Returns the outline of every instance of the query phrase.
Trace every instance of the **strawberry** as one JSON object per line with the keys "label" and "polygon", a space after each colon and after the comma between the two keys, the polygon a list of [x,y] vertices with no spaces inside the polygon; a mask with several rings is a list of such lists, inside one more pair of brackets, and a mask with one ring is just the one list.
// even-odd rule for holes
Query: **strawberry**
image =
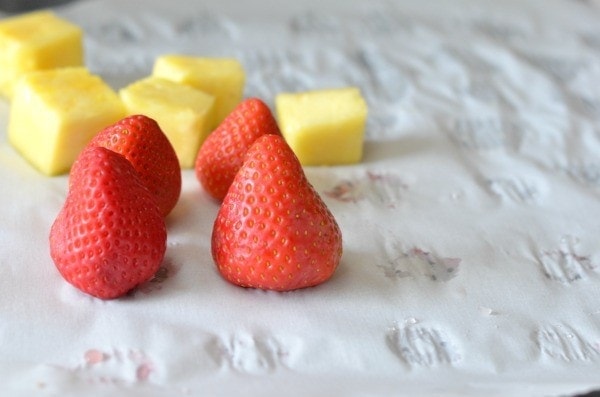
{"label": "strawberry", "polygon": [[196,159],[195,168],[195,173],[201,185],[211,196],[219,201],[223,199],[243,161],[244,154],[256,139],[262,135],[269,134],[282,135],[276,121],[267,105],[261,100],[257,98],[248,98],[240,103],[205,140],[200,149]]}
{"label": "strawberry", "polygon": [[148,280],[157,272],[166,251],[166,231],[165,220],[156,201],[155,195],[148,190],[129,161],[119,154],[105,148],[90,146],[82,151],[72,167],[69,179],[69,189],[66,200],[51,228],[49,239],[51,256],[58,270],[65,279],[79,289],[95,297],[109,299],[123,295],[138,285]]}
{"label": "strawberry", "polygon": [[130,161],[149,190],[155,194],[163,216],[168,215],[177,203],[181,192],[181,168],[175,151],[168,139],[155,120],[143,115],[134,115],[125,118],[99,132],[88,145],[105,147],[121,154]]}
{"label": "strawberry", "polygon": [[284,291],[313,286],[328,280],[333,274],[339,263],[342,253],[342,238],[340,229],[332,214],[307,179],[296,156],[281,136],[267,134],[257,139],[247,152],[246,157],[219,209],[213,228],[211,245],[213,258],[221,275],[227,280],[239,286]]}

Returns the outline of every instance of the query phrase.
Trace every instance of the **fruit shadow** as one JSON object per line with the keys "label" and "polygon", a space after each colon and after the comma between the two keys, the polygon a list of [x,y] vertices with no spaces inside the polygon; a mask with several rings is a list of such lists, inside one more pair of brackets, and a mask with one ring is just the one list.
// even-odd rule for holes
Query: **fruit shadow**
{"label": "fruit shadow", "polygon": [[167,248],[164,259],[154,277],[148,281],[140,285],[129,294],[136,299],[146,299],[164,295],[187,293],[190,281],[207,278],[207,274],[214,272],[210,250],[210,241],[213,223],[219,208],[219,204],[200,188],[188,185],[184,186],[177,204],[166,218],[167,232]]}
{"label": "fruit shadow", "polygon": [[207,225],[211,228],[221,203],[211,197],[203,190],[199,187],[192,187],[194,188],[185,187],[182,191],[177,204],[166,218],[167,231],[172,233],[185,230],[193,232],[197,232],[201,229],[206,229]]}
{"label": "fruit shadow", "polygon": [[353,249],[347,245],[344,249],[342,260],[338,269],[340,281],[344,282],[349,288],[353,288],[353,285],[360,284],[366,285],[373,284],[377,284],[380,279],[380,273],[372,270],[377,270],[376,261],[372,251],[362,251]]}

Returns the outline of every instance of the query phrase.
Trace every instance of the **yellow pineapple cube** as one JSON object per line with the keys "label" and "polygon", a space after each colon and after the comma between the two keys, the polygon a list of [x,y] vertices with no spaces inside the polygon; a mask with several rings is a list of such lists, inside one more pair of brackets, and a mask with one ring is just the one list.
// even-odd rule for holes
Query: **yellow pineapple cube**
{"label": "yellow pineapple cube", "polygon": [[179,55],[164,55],[156,59],[152,72],[153,76],[167,79],[182,84],[190,85],[215,97],[215,113],[214,128],[242,101],[245,81],[245,72],[240,62],[230,58],[207,58]]}
{"label": "yellow pineapple cube", "polygon": [[367,105],[358,88],[352,87],[334,89],[309,91],[298,93],[281,93],[276,96],[276,113],[282,134],[303,165],[326,165],[347,164],[359,162],[362,157],[364,136],[367,114]]}
{"label": "yellow pineapple cube", "polygon": [[81,66],[73,68],[58,68],[50,70],[31,72],[23,76],[15,86],[13,99],[9,111],[8,136],[9,141],[29,162],[45,175],[56,175],[68,172],[78,154],[98,131],[124,117],[125,109],[117,94],[100,78]]}
{"label": "yellow pineapple cube", "polygon": [[19,77],[25,73],[32,71],[71,66],[82,66],[84,61],[82,30],[77,26],[57,16],[50,11],[37,11],[13,17],[0,21],[0,94],[11,99],[14,85]]}
{"label": "yellow pineapple cube", "polygon": [[171,143],[177,155],[182,168],[193,168],[196,156],[201,144],[211,131],[214,123],[214,110],[215,98],[211,95],[186,85],[179,84],[165,79],[150,76],[137,81],[122,89],[119,93],[126,107],[129,114],[142,114],[155,119]]}

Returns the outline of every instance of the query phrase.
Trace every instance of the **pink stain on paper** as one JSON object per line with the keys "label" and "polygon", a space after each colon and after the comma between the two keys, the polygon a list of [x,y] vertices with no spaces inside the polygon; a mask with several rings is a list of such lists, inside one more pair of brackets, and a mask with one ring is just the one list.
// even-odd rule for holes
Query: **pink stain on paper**
{"label": "pink stain on paper", "polygon": [[350,202],[354,203],[358,201],[363,198],[361,193],[360,193],[356,182],[349,180],[343,180],[336,185],[331,189],[325,192],[325,195],[329,197],[337,200],[343,202]]}
{"label": "pink stain on paper", "polygon": [[78,374],[85,378],[91,382],[96,383],[124,384],[134,382],[147,382],[156,368],[153,362],[143,351],[131,349],[125,351],[116,349],[109,352],[94,348],[91,348],[84,352],[83,357],[84,364],[76,367],[73,372]]}
{"label": "pink stain on paper", "polygon": [[137,365],[136,370],[136,379],[139,381],[146,381],[154,370],[154,366],[152,362],[148,358],[145,354],[140,351],[134,350],[130,350],[128,354],[128,358]]}
{"label": "pink stain on paper", "polygon": [[84,359],[87,365],[94,365],[102,362],[109,359],[111,357],[108,354],[96,349],[89,349],[91,350],[87,350],[84,354]]}
{"label": "pink stain on paper", "polygon": [[387,208],[396,208],[398,203],[403,199],[404,193],[409,187],[401,177],[395,174],[386,172],[367,171],[365,174],[351,179],[347,179],[340,181],[330,189],[324,192],[325,196],[329,197],[338,201],[346,203],[357,203],[364,200],[370,201],[377,206]]}

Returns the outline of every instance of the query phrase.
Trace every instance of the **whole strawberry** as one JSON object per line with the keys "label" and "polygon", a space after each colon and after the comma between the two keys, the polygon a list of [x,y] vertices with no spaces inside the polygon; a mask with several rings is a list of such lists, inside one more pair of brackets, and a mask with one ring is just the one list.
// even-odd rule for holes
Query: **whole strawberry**
{"label": "whole strawberry", "polygon": [[159,268],[166,250],[166,230],[165,221],[157,204],[155,196],[146,187],[129,161],[119,154],[105,148],[92,146],[83,150],[71,168],[67,198],[50,231],[50,254],[58,270],[67,281],[79,289],[98,298],[107,299],[119,297],[152,277]]}
{"label": "whole strawberry", "polygon": [[212,238],[212,254],[219,271],[225,279],[239,286],[284,291],[313,286],[322,283],[332,276],[339,263],[342,253],[342,238],[340,229],[333,216],[306,178],[298,159],[281,136],[266,135],[257,139],[248,151],[245,160],[222,203],[213,227]]}
{"label": "whole strawberry", "polygon": [[130,161],[140,176],[143,182],[156,197],[163,216],[168,215],[177,203],[181,192],[181,168],[176,154],[170,142],[155,120],[143,115],[134,115],[125,118],[99,132],[88,145],[105,147],[123,155],[126,159]]}
{"label": "whole strawberry", "polygon": [[282,135],[276,121],[267,105],[261,100],[257,98],[248,98],[240,103],[206,139],[202,145],[197,156],[195,167],[196,176],[203,188],[215,199],[222,200],[241,165],[247,150],[258,137],[267,134]]}

